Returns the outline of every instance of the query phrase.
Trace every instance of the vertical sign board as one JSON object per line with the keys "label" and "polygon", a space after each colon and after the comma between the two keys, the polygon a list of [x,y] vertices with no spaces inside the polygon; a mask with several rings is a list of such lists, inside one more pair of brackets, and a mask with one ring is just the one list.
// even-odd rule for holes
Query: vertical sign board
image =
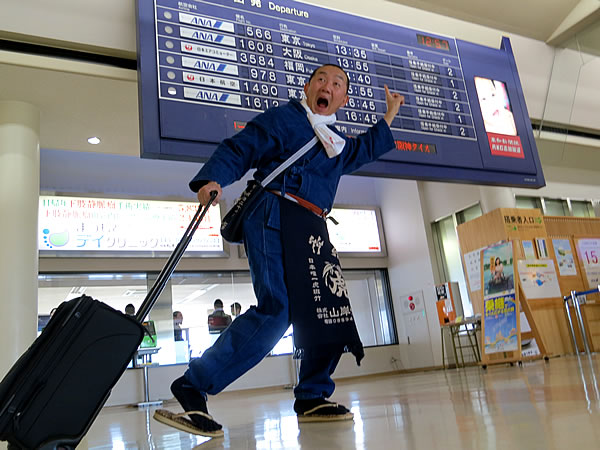
{"label": "vertical sign board", "polygon": [[521,359],[521,346],[518,277],[515,277],[515,251],[513,247],[513,241],[504,241],[481,250],[481,284],[483,288],[483,304],[482,335],[483,345],[482,360],[483,364],[502,362],[510,360]]}
{"label": "vertical sign board", "polygon": [[404,95],[407,100],[391,127],[397,146],[377,161],[365,166],[357,173],[362,175],[531,187],[542,187],[545,183],[510,43],[505,37],[499,50],[440,35],[364,18],[292,0],[138,0],[138,51],[142,157],[205,161],[223,138],[233,135],[259,112],[303,96],[303,88],[313,70],[324,63],[336,63],[347,71],[351,84],[348,104],[337,113],[337,128],[348,136],[357,136],[383,117],[386,110],[384,85]]}

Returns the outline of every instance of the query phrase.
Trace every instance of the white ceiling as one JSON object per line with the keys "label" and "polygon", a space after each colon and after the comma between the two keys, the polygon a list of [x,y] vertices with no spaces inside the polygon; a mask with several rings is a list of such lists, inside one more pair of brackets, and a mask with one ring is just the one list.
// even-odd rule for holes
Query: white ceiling
{"label": "white ceiling", "polygon": [[495,1],[489,0],[454,0],[450,2],[446,0],[387,0],[391,2],[413,7],[470,22],[543,41],[547,41],[580,2],[580,0],[512,0]]}

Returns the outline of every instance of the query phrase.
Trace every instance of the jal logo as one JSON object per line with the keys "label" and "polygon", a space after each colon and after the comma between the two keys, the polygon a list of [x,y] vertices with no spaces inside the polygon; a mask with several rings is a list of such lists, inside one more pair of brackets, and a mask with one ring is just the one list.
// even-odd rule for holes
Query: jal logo
{"label": "jal logo", "polygon": [[189,44],[185,44],[184,49],[185,47],[185,50],[191,51],[193,47],[191,47],[193,46]]}
{"label": "jal logo", "polygon": [[192,74],[187,74],[187,80],[192,81],[196,80],[195,79],[195,76]]}

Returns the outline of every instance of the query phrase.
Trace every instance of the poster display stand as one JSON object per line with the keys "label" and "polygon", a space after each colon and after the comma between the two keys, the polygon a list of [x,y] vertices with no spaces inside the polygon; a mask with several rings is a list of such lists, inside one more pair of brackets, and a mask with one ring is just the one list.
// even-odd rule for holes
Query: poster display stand
{"label": "poster display stand", "polygon": [[480,268],[481,284],[483,292],[482,337],[482,342],[481,362],[484,367],[492,363],[501,363],[521,361],[520,319],[518,289],[518,277],[515,277],[515,256],[512,241],[503,241],[481,250],[480,259]]}
{"label": "poster display stand", "polygon": [[[600,281],[600,218],[545,216],[537,209],[500,208],[457,226],[461,254],[469,295],[475,314],[484,314],[484,279],[481,273],[492,265],[489,259],[483,259],[482,250],[501,241],[512,241],[517,268],[520,261],[531,266],[523,268],[523,278],[515,284],[515,297],[519,299],[522,358],[556,356],[587,351],[584,336],[588,342],[589,351],[594,352],[600,348],[600,295],[596,291],[577,297],[577,305],[568,303],[572,291],[582,292],[596,289]],[[569,320],[580,315],[582,320]],[[537,348],[531,348],[534,340]]]}

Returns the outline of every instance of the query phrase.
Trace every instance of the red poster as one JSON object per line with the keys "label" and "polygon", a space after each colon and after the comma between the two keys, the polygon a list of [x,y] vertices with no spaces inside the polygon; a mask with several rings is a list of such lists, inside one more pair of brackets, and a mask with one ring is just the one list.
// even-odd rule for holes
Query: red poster
{"label": "red poster", "polygon": [[525,159],[520,137],[493,133],[487,133],[492,155]]}

